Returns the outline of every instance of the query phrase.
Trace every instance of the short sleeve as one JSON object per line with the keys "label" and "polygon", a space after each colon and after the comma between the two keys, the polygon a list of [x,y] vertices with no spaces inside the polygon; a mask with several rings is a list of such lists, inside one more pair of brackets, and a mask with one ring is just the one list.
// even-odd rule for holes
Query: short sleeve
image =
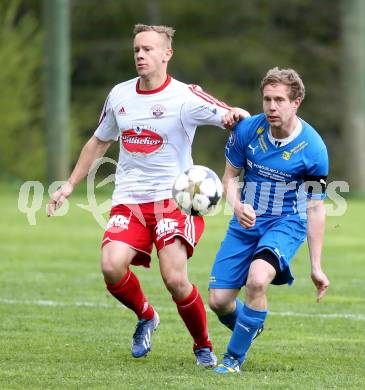
{"label": "short sleeve", "polygon": [[110,140],[118,141],[119,133],[117,124],[111,104],[110,93],[106,100],[102,111],[100,117],[97,129],[94,133],[95,136],[102,141],[112,141]]}
{"label": "short sleeve", "polygon": [[304,176],[306,194],[308,199],[318,200],[322,200],[326,198],[326,182],[328,174],[329,168],[329,164],[328,155],[326,147],[323,147],[312,159],[312,163],[308,168],[305,178]]}
{"label": "short sleeve", "polygon": [[187,98],[183,105],[181,113],[181,120],[185,128],[186,127],[195,127],[201,125],[212,125],[223,128],[221,117],[231,108],[223,102],[222,102],[205,92],[199,87],[195,85],[191,85],[187,94]]}
{"label": "short sleeve", "polygon": [[238,169],[243,168],[245,165],[246,157],[243,142],[242,136],[244,123],[247,119],[245,121],[241,121],[233,128],[226,144],[225,151],[225,155],[229,163],[234,167]]}

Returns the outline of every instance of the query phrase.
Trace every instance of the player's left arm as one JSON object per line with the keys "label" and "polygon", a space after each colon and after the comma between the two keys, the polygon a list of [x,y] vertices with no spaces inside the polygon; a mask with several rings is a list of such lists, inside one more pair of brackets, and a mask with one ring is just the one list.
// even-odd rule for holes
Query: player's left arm
{"label": "player's left arm", "polygon": [[317,303],[324,296],[330,283],[328,278],[324,272],[322,271],[321,262],[322,251],[324,239],[326,214],[323,200],[319,200],[309,199],[307,206],[307,239],[311,263],[311,278],[317,290]]}
{"label": "player's left arm", "polygon": [[318,137],[312,137],[311,144],[313,147],[313,152],[309,148],[307,157],[309,161],[306,174],[304,178],[305,190],[307,197],[307,239],[311,263],[311,278],[317,290],[317,303],[324,296],[329,285],[329,281],[327,276],[322,270],[321,261],[322,251],[324,239],[326,214],[325,210],[324,201],[326,194],[327,179],[329,168],[329,164],[327,150],[322,140]]}

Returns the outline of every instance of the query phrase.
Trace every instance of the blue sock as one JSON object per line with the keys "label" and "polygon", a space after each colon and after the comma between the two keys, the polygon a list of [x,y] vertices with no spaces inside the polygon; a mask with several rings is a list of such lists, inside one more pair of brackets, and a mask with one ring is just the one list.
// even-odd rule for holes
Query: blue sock
{"label": "blue sock", "polygon": [[238,315],[236,323],[229,343],[227,349],[228,353],[237,359],[242,364],[246,357],[247,352],[251,345],[253,339],[257,331],[263,324],[267,315],[268,311],[258,311],[250,308],[245,305],[244,304]]}
{"label": "blue sock", "polygon": [[235,310],[231,313],[227,315],[223,316],[218,316],[219,321],[223,324],[228,328],[233,331],[233,330],[235,326],[238,314],[242,309],[243,308],[243,304],[237,297],[236,299],[236,306]]}

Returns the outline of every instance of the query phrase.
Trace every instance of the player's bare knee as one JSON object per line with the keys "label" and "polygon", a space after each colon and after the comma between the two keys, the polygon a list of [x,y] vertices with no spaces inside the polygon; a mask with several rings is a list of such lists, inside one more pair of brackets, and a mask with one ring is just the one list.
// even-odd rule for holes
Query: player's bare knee
{"label": "player's bare knee", "polygon": [[209,296],[208,300],[208,304],[211,310],[218,314],[221,312],[224,307],[224,303],[215,296]]}
{"label": "player's bare knee", "polygon": [[254,296],[265,294],[267,289],[268,284],[266,278],[264,278],[259,275],[253,275],[248,278],[246,285],[246,293],[249,295],[256,295]]}
{"label": "player's bare knee", "polygon": [[106,281],[110,283],[114,283],[120,280],[128,271],[129,265],[131,264],[132,260],[135,255],[135,251],[134,251],[126,245],[119,243],[109,243],[103,247],[102,254],[101,265],[101,269],[103,274]]}
{"label": "player's bare knee", "polygon": [[220,315],[225,314],[228,310],[229,312],[232,305],[233,307],[233,303],[231,299],[213,289],[212,288],[209,292],[208,304],[211,310],[215,312],[216,314]]}
{"label": "player's bare knee", "polygon": [[175,299],[182,299],[189,295],[191,291],[191,284],[188,279],[185,278],[185,277],[178,273],[170,273],[167,275],[163,275],[163,280],[165,285],[167,289],[170,293]]}
{"label": "player's bare knee", "polygon": [[103,274],[106,281],[111,282],[117,281],[123,277],[126,273],[128,271],[128,267],[122,266],[118,260],[109,255],[103,255],[101,262],[101,270]]}
{"label": "player's bare knee", "polygon": [[178,293],[185,289],[187,289],[186,288],[188,284],[178,273],[172,273],[164,276],[163,279],[165,285],[168,290],[172,293]]}

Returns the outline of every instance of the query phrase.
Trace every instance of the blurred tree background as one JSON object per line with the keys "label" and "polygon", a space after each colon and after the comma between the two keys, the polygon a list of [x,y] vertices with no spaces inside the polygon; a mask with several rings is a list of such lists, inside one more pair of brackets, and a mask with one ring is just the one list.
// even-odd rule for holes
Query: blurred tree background
{"label": "blurred tree background", "polygon": [[[307,93],[299,115],[311,123],[322,135],[329,148],[331,163],[331,178],[342,179],[346,178],[340,154],[343,96],[340,79],[341,72],[340,49],[341,35],[340,0],[174,0],[70,0],[71,12],[71,86],[71,166],[75,163],[82,144],[92,135],[105,99],[109,91],[116,83],[135,77],[132,47],[132,30],[135,23],[171,25],[177,30],[174,42],[174,56],[170,64],[170,73],[179,80],[200,85],[208,92],[232,105],[244,107],[252,113],[261,112],[259,82],[268,69],[275,66],[295,68],[301,75],[306,85]],[[0,112],[2,124],[0,128],[0,177],[24,180],[44,180],[46,172],[43,90],[44,84],[42,68],[43,30],[41,0],[0,0]],[[194,148],[194,162],[212,167],[221,175],[224,167],[224,146],[227,134],[214,128],[202,128],[197,131]],[[117,149],[112,147],[111,156],[116,158]]]}

